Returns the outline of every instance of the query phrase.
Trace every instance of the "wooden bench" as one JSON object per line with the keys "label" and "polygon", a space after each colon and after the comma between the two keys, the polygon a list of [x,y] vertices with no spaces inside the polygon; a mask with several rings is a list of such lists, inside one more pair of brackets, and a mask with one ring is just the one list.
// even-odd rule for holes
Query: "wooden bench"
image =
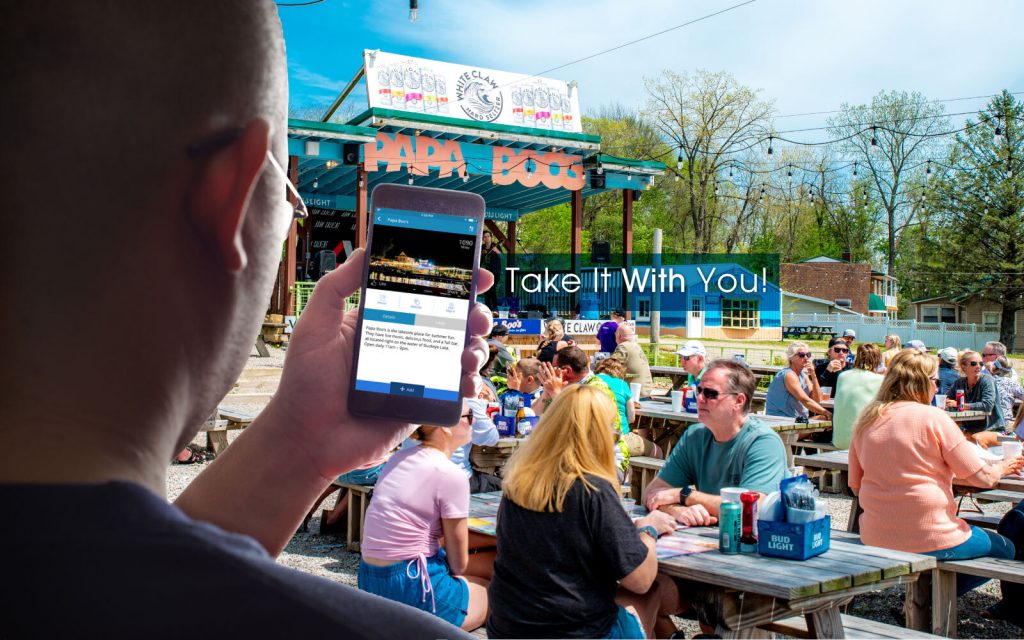
{"label": "wooden bench", "polygon": [[[839,494],[844,494],[847,488],[844,481],[842,472],[838,470],[819,470],[806,473],[810,479],[820,479],[819,488],[822,493]],[[840,450],[836,446],[830,443],[807,441],[798,441],[790,446],[796,455],[803,455],[802,449],[811,450],[816,453]]]}
{"label": "wooden bench", "polygon": [[643,490],[657,475],[664,466],[666,460],[643,456],[635,456],[630,458],[629,464],[630,468],[630,496],[638,502],[641,500]]}
{"label": "wooden bench", "polygon": [[1024,562],[1020,561],[990,558],[977,558],[979,559],[952,561],[939,561],[932,577],[932,632],[951,638],[957,638],[957,611],[956,574],[963,574],[1001,580],[1024,585]]}
{"label": "wooden bench", "polygon": [[304,532],[308,530],[308,522],[324,500],[336,491],[339,491],[335,507],[348,491],[349,502],[346,514],[346,543],[348,551],[359,552],[364,528],[366,510],[370,500],[370,495],[375,487],[343,483],[335,480],[332,484],[317,500],[304,519],[299,531]]}
{"label": "wooden bench", "polygon": [[219,407],[214,415],[204,423],[201,431],[206,433],[207,449],[218,455],[228,446],[227,431],[242,429],[250,424],[257,416],[226,407]]}
{"label": "wooden bench", "polygon": [[957,516],[969,524],[987,529],[995,530],[1003,517],[999,515],[987,514],[962,513]]}
{"label": "wooden bench", "polygon": [[973,494],[974,499],[983,502],[1009,502],[1013,504],[1017,504],[1024,499],[1024,493],[997,489],[978,492]]}
{"label": "wooden bench", "polygon": [[[921,632],[858,617],[842,614],[840,617],[844,633],[846,638],[940,638],[941,636],[931,635]],[[825,637],[820,634],[812,634],[808,627],[807,618],[792,618],[759,627],[766,630],[798,638]]]}

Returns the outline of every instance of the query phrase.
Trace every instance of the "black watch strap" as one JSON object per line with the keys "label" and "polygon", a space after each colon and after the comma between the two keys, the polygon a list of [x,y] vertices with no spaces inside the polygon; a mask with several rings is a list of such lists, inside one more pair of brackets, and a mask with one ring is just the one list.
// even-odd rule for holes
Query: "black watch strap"
{"label": "black watch strap", "polygon": [[679,505],[686,506],[686,499],[690,496],[692,492],[692,488],[690,486],[686,486],[680,489]]}

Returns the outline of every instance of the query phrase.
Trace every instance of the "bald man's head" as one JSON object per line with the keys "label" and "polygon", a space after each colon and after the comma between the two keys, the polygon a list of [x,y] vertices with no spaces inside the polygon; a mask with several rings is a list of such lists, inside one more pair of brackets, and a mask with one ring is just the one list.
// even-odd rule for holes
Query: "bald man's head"
{"label": "bald man's head", "polygon": [[[5,94],[0,133],[6,147],[0,157],[0,187],[5,192],[0,250],[0,319],[26,328],[0,378],[26,397],[54,388],[88,412],[94,398],[124,402],[123,413],[159,410],[184,425],[206,416],[240,370],[266,307],[281,251],[286,211],[282,178],[266,168],[266,146],[286,164],[287,74],[283,38],[275,6],[267,0],[120,0],[35,0],[6,4],[0,24],[0,70]],[[234,144],[197,157],[185,153],[192,144],[227,131],[244,131]],[[72,352],[78,357],[60,367],[48,366],[53,359]]]}

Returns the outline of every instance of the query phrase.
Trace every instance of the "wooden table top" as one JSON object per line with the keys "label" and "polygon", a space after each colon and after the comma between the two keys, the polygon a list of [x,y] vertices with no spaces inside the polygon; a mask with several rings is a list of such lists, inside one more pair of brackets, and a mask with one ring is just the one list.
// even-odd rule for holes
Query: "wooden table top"
{"label": "wooden table top", "polygon": [[[691,424],[699,422],[698,413],[672,411],[671,406],[659,401],[641,400],[641,407],[636,410],[636,415],[682,423]],[[797,423],[794,418],[779,416],[771,416],[763,414],[750,414],[777,432],[792,431],[815,432],[831,427],[831,421],[816,420],[806,423]]]}
{"label": "wooden table top", "polygon": [[[714,588],[733,589],[793,601],[823,596],[843,597],[843,591],[933,569],[937,566],[935,558],[861,545],[833,538],[830,543],[830,551],[805,561],[796,561],[751,554],[728,555],[720,553],[717,549],[686,555],[667,557],[659,560],[659,572]],[[496,516],[501,497],[501,492],[472,494],[469,513],[470,529],[486,535],[495,535],[493,520]],[[699,542],[717,541],[719,529],[708,527],[681,529],[672,535]],[[643,508],[627,498],[623,505],[633,516],[642,515]],[[661,546],[671,545],[662,538]]]}
{"label": "wooden table top", "polygon": [[[675,377],[689,375],[683,367],[664,366],[651,366],[650,369],[652,374],[656,376]],[[780,366],[768,365],[747,364],[749,370],[756,375],[774,375],[783,368]]]}
{"label": "wooden table top", "polygon": [[[834,470],[845,472],[849,470],[848,450],[837,450],[810,455],[799,455],[794,457],[794,464],[808,468]],[[1020,492],[1024,492],[1024,477],[1016,476],[1009,476],[1001,479],[995,486],[986,488],[971,487],[980,491],[991,489]],[[954,477],[954,484],[961,486],[972,486],[963,484],[960,480]]]}

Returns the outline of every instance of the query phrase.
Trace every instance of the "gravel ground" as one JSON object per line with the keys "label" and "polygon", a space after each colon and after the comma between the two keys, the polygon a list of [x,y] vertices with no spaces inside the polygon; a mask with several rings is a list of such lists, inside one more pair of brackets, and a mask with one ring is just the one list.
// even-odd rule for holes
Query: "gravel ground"
{"label": "gravel ground", "polygon": [[[347,551],[343,540],[333,536],[322,536],[318,534],[320,518],[318,514],[309,522],[309,532],[296,534],[278,559],[281,564],[331,580],[355,586],[359,554]],[[964,638],[1022,638],[1022,630],[1014,625],[986,620],[979,614],[1000,599],[998,582],[991,582],[963,597],[959,603],[959,637]],[[853,615],[895,625],[903,625],[902,603],[904,588],[896,587],[859,596],[853,602],[849,612]],[[206,465],[173,465],[169,468],[167,484],[168,499],[173,501]],[[824,495],[835,527],[844,527],[848,519],[851,502],[846,496]],[[270,358],[250,357],[246,368],[282,367],[285,350],[271,348]],[[689,636],[700,632],[696,621],[676,618],[677,625]],[[1009,504],[982,505],[986,512],[1002,514],[1009,509]],[[257,414],[263,406],[258,404],[239,405],[231,404],[237,408]],[[205,445],[205,437],[201,435],[195,439],[196,444]],[[240,433],[232,430],[229,434],[229,442]],[[324,503],[332,507],[334,497]]]}

